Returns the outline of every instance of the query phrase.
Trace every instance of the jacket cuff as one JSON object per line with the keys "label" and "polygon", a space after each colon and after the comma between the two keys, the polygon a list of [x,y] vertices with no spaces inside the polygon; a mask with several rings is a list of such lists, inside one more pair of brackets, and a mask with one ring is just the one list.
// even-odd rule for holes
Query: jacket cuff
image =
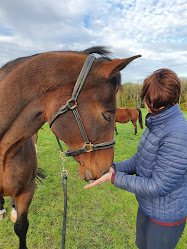
{"label": "jacket cuff", "polygon": [[116,173],[117,172],[113,172],[111,179],[111,183],[114,184],[114,180]]}
{"label": "jacket cuff", "polygon": [[112,164],[112,167],[116,173],[116,166],[113,162]]}

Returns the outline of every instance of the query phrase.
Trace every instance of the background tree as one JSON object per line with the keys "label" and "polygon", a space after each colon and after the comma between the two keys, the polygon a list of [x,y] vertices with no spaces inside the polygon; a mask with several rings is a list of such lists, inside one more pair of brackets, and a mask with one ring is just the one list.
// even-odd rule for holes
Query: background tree
{"label": "background tree", "polygon": [[184,78],[181,78],[181,96],[179,102],[180,106],[182,110],[187,110],[187,79],[186,77],[182,77]]}
{"label": "background tree", "polygon": [[[133,107],[136,108],[144,108],[144,103],[140,98],[140,93],[142,88],[142,84],[134,84],[130,82],[126,83],[124,83],[121,88],[117,95],[117,106],[123,108]],[[187,79],[186,77],[182,77],[184,78],[181,78],[181,95],[179,101],[180,106],[182,110],[187,110]]]}

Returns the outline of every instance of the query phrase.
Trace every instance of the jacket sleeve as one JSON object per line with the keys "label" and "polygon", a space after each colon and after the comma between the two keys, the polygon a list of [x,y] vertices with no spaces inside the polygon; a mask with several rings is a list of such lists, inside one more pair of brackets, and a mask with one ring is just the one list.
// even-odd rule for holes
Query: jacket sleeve
{"label": "jacket sleeve", "polygon": [[138,162],[138,154],[137,152],[134,156],[124,161],[117,162],[113,163],[113,165],[115,172],[122,172],[126,173],[130,175],[136,174],[136,166]]}
{"label": "jacket sleeve", "polygon": [[181,133],[177,134],[171,134],[164,138],[160,147],[158,151],[157,156],[151,178],[148,178],[139,176],[135,176],[129,175],[128,171],[117,171],[114,180],[114,186],[134,193],[140,195],[145,195],[153,197],[161,197],[166,195],[171,192],[176,188],[177,184],[181,184],[183,179],[187,174],[187,135]]}

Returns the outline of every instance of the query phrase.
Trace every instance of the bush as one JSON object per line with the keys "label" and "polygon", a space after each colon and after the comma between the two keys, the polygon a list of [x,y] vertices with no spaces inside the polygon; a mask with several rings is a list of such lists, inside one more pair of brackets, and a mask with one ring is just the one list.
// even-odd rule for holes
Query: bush
{"label": "bush", "polygon": [[180,107],[182,111],[187,111],[187,103],[184,103],[180,104]]}

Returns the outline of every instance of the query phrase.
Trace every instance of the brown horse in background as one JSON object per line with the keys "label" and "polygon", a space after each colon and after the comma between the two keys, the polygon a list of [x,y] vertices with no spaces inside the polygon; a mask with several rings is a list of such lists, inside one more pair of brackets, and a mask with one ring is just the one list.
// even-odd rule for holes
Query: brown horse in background
{"label": "brown horse in background", "polygon": [[[2,69],[5,74],[0,80],[0,180],[0,196],[10,196],[14,198],[17,212],[17,219],[14,225],[15,232],[19,238],[19,249],[26,249],[26,236],[29,224],[27,218],[28,210],[34,194],[35,186],[35,179],[37,171],[37,163],[36,152],[32,138],[45,122],[52,123],[51,128],[56,137],[64,141],[67,146],[69,151],[84,151],[73,155],[74,159],[80,164],[78,170],[81,177],[87,181],[98,178],[103,174],[108,171],[113,161],[114,153],[113,145],[110,147],[103,148],[103,144],[109,144],[113,143],[113,136],[116,108],[116,94],[120,84],[120,76],[119,72],[129,63],[140,56],[136,56],[129,58],[112,60],[106,58],[108,51],[102,47],[94,47],[81,52],[50,52],[17,59],[5,65]],[[72,94],[77,79],[84,64],[88,57],[91,53],[99,53],[101,57],[95,58],[83,85],[77,102],[73,100]],[[85,144],[75,118],[72,111],[67,111],[61,115],[59,114],[64,106],[72,110],[78,109],[87,136],[90,142]],[[70,106],[69,99],[74,105]]]}
{"label": "brown horse in background", "polygon": [[[142,116],[141,110],[137,108],[117,108],[116,116],[115,118],[115,122],[124,123],[128,123],[130,121],[132,122],[135,130],[134,136],[135,135],[137,134],[137,120],[139,120],[139,122],[141,129],[143,129],[143,125]],[[118,135],[117,129],[115,123],[115,127],[116,135]]]}

